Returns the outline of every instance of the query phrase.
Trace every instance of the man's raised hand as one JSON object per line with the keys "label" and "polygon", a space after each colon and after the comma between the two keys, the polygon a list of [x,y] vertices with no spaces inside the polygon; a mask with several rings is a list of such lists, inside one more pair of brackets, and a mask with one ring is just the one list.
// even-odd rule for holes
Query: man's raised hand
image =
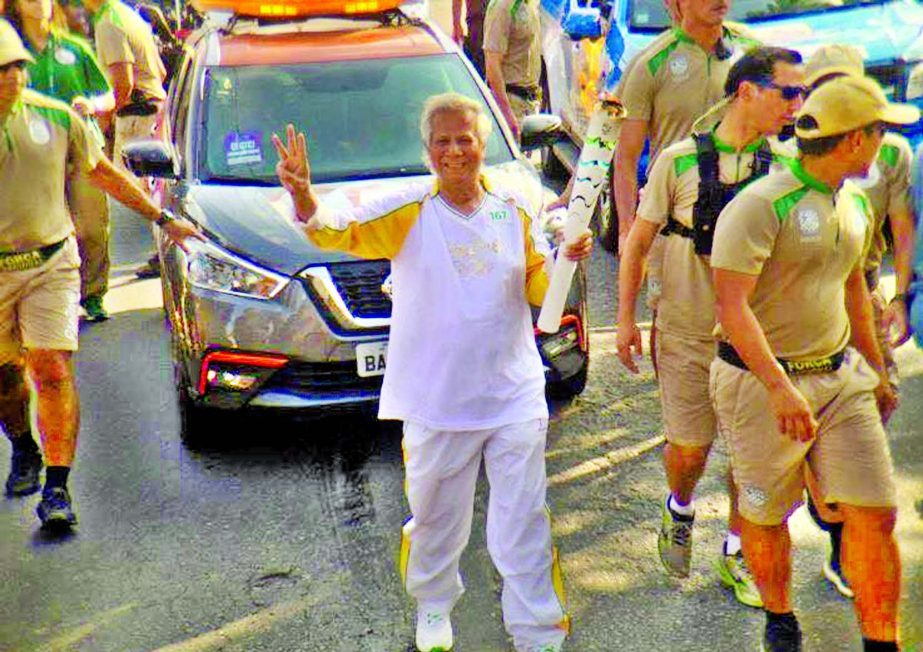
{"label": "man's raised hand", "polygon": [[276,166],[276,172],[282,185],[293,199],[297,220],[307,223],[316,211],[317,205],[311,189],[310,176],[310,165],[308,160],[305,135],[300,132],[296,133],[293,124],[288,124],[286,130],[287,143],[283,143],[281,139],[277,134],[273,133],[272,142],[279,156],[279,161]]}

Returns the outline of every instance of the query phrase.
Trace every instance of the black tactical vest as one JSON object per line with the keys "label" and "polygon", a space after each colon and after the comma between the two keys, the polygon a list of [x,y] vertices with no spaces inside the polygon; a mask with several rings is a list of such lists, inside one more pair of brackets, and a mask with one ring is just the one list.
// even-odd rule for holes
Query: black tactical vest
{"label": "black tactical vest", "polygon": [[711,255],[715,227],[720,211],[747,185],[768,173],[773,157],[768,142],[764,141],[757,150],[751,165],[751,175],[734,184],[724,184],[720,181],[719,170],[719,155],[711,133],[694,135],[698,168],[700,179],[697,200],[693,208],[693,228],[689,228],[678,221],[671,215],[660,234],[665,235],[676,234],[693,240],[695,252],[700,255]]}

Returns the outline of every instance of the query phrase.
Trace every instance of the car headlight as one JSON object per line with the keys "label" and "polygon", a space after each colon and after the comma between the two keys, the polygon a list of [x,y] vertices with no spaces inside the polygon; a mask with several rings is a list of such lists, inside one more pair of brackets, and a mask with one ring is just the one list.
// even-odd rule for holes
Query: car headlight
{"label": "car headlight", "polygon": [[194,286],[201,288],[234,295],[266,300],[274,298],[287,284],[289,279],[231,254],[211,243],[191,240],[187,257],[187,270],[189,282]]}
{"label": "car headlight", "polygon": [[906,100],[909,101],[923,97],[923,62],[919,62],[909,65],[909,70],[907,78],[906,93]]}

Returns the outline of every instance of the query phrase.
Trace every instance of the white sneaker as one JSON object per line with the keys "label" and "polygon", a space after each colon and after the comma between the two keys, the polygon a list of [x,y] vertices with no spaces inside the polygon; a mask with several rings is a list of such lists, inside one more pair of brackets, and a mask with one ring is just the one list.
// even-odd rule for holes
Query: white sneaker
{"label": "white sneaker", "polygon": [[547,644],[542,646],[535,649],[535,652],[561,652],[563,643],[559,644]]}
{"label": "white sneaker", "polygon": [[417,613],[416,638],[416,645],[418,652],[449,652],[453,646],[453,632],[449,614],[444,612],[420,610]]}

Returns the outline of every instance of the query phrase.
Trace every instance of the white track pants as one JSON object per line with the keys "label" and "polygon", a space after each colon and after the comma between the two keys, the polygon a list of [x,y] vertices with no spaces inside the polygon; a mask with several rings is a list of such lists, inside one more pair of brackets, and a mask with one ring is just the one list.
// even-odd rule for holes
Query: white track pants
{"label": "white track pants", "polygon": [[401,570],[407,591],[423,608],[449,611],[464,591],[458,562],[470,536],[476,480],[483,454],[490,490],[487,516],[487,546],[492,559],[503,579],[502,606],[505,627],[513,638],[517,650],[524,651],[564,640],[568,625],[556,552],[552,546],[550,517],[546,505],[545,450],[547,419],[537,419],[488,430],[466,431],[437,431],[409,421],[404,426],[405,489],[412,514],[402,531]]}

